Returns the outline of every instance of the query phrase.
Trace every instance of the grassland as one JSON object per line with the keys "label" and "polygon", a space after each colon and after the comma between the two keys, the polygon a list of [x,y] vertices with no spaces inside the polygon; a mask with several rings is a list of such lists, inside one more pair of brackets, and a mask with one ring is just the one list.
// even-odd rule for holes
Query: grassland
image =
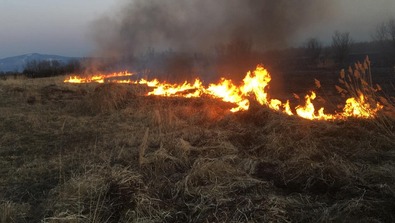
{"label": "grassland", "polygon": [[41,222],[50,223],[73,222],[395,222],[395,120],[387,119],[366,120],[353,119],[333,122],[310,121],[277,113],[265,108],[253,105],[249,111],[233,114],[228,111],[230,105],[210,98],[189,99],[148,97],[142,96],[147,89],[141,86],[108,84],[100,85],[67,85],[62,83],[62,78],[30,79],[9,78],[0,82],[0,222]]}

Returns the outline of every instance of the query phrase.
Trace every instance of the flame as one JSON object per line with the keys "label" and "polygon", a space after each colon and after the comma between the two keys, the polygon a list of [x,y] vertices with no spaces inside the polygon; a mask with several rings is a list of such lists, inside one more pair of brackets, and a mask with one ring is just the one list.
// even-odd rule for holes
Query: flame
{"label": "flame", "polygon": [[266,88],[271,80],[271,78],[269,74],[266,69],[265,70],[262,66],[258,66],[255,71],[251,74],[251,72],[248,72],[246,76],[243,80],[244,84],[241,88],[242,93],[245,95],[253,94],[258,102],[262,105],[267,105],[268,103],[268,93],[266,92]]}
{"label": "flame", "polygon": [[296,111],[297,115],[303,118],[307,119],[311,119],[311,120],[315,119],[322,120],[329,120],[334,118],[333,115],[328,115],[324,113],[324,108],[320,108],[318,111],[318,113],[314,112],[316,111],[314,104],[311,102],[316,98],[316,94],[315,92],[311,92],[311,95],[306,95],[305,98],[305,104],[304,106],[300,106],[300,105],[296,107]]}
{"label": "flame", "polygon": [[235,112],[244,110],[248,110],[249,106],[249,102],[247,99],[243,98],[242,93],[240,90],[240,88],[233,84],[231,80],[223,79],[222,78],[219,84],[210,84],[207,90],[205,90],[205,93],[217,98],[219,98],[226,102],[230,102],[235,104],[238,106],[231,109],[232,112]]}
{"label": "flame", "polygon": [[[72,83],[76,84],[85,83],[93,83],[91,82],[99,83],[103,83],[108,79],[118,77],[128,77],[133,75],[133,73],[130,73],[125,71],[125,72],[114,73],[110,74],[100,74],[88,77],[83,77],[75,75],[69,77],[69,78],[63,81],[66,83]],[[117,81],[114,81],[120,83],[130,81],[128,80],[121,80]]]}
{"label": "flame", "polygon": [[160,84],[158,80],[154,80],[153,82],[143,81],[138,82],[139,84],[143,83],[146,84],[151,87],[155,87],[155,89],[147,94],[149,95],[168,96],[182,96],[188,98],[195,97],[199,97],[202,93],[203,86],[201,81],[198,79],[196,79],[193,85],[187,82],[185,82],[181,85],[173,84],[168,84],[166,83]]}
{"label": "flame", "polygon": [[359,93],[359,97],[358,99],[354,98],[348,98],[344,107],[343,110],[342,116],[347,117],[368,118],[373,118],[377,112],[383,108],[383,106],[382,105],[378,103],[376,104],[376,108],[372,108],[370,104],[365,101],[365,96],[361,93]]}
{"label": "flame", "polygon": [[109,82],[135,84],[146,85],[154,89],[146,94],[168,97],[187,97],[185,98],[199,97],[206,95],[220,99],[225,102],[229,102],[236,105],[229,111],[234,112],[249,110],[250,104],[251,97],[261,105],[274,110],[291,116],[296,115],[303,118],[313,120],[327,120],[344,119],[349,117],[366,118],[374,118],[383,107],[379,102],[374,106],[367,102],[364,95],[360,93],[358,98],[347,98],[342,113],[332,114],[325,114],[324,107],[317,109],[313,102],[317,95],[313,91],[305,96],[305,100],[303,105],[298,105],[292,110],[288,99],[285,103],[278,99],[270,99],[267,89],[271,80],[269,72],[262,66],[258,65],[255,71],[248,72],[240,85],[236,85],[231,80],[222,78],[218,84],[211,83],[206,88],[198,78],[193,83],[185,82],[181,84],[172,84],[160,81],[156,79],[150,81],[143,79],[136,81],[129,79],[110,79],[116,77],[125,77],[132,76],[133,73],[124,72],[105,75],[101,74],[88,77],[71,76],[63,82],[70,83],[90,83],[94,82],[99,83]]}
{"label": "flame", "polygon": [[144,85],[144,84],[150,87],[155,87],[159,85],[160,83],[157,79],[151,80],[153,81],[148,81],[144,79],[139,80],[141,81],[135,82],[134,83],[138,84],[136,83],[140,84]]}

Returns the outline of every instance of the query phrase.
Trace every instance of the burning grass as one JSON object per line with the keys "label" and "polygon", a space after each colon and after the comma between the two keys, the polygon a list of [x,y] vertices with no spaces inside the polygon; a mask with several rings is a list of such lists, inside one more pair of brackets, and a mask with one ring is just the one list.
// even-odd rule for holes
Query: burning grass
{"label": "burning grass", "polygon": [[0,222],[224,222],[324,222],[335,221],[358,222],[395,222],[395,161],[394,120],[389,116],[366,119],[353,118],[330,121],[312,121],[278,112],[252,101],[248,111],[233,113],[229,111],[234,105],[211,97],[191,98],[168,98],[153,96],[143,96],[152,89],[139,85],[119,85],[109,84],[73,85],[63,84],[59,78],[0,81],[0,206]]}
{"label": "burning grass", "polygon": [[[328,114],[324,112],[324,107],[318,108],[314,102],[317,96],[313,90],[304,97],[304,103],[291,108],[289,100],[285,102],[271,97],[268,92],[269,84],[271,80],[271,75],[262,65],[258,65],[255,71],[247,73],[242,83],[238,85],[233,83],[232,80],[222,78],[219,83],[211,83],[206,86],[197,78],[193,84],[186,82],[182,84],[171,84],[164,82],[160,82],[156,79],[149,81],[143,79],[134,81],[130,79],[125,80],[111,79],[113,76],[120,77],[124,73],[115,73],[107,75],[96,75],[85,77],[74,76],[70,77],[63,82],[68,83],[89,83],[93,82],[102,83],[106,81],[114,83],[130,83],[139,85],[144,84],[154,89],[146,94],[167,97],[198,98],[204,96],[217,98],[225,102],[233,103],[234,107],[229,111],[234,112],[244,111],[248,110],[252,99],[262,105],[291,116],[296,115],[303,118],[313,120],[333,120],[346,119],[350,117],[363,118],[373,118],[378,116],[378,112],[384,108],[383,103],[391,113],[395,113],[395,108],[391,98],[390,101],[383,97],[379,97],[375,92],[381,91],[381,86],[373,87],[372,79],[370,71],[370,62],[367,56],[364,64],[358,63],[355,64],[355,69],[350,68],[346,80],[344,71],[341,72],[339,82],[345,86],[347,90],[337,86],[335,87],[344,98],[346,94],[350,96],[345,100],[344,105],[337,105],[343,110],[334,114]],[[317,88],[321,87],[320,81],[315,80]],[[133,74],[125,73],[125,77],[129,77]]]}

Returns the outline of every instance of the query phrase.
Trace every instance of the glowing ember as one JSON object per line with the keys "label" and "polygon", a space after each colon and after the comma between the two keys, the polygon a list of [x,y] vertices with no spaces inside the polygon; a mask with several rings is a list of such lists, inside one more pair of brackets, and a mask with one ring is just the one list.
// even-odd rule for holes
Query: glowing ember
{"label": "glowing ember", "polygon": [[[222,78],[218,84],[211,83],[206,88],[199,79],[196,79],[193,84],[186,82],[179,84],[162,83],[156,79],[150,81],[143,79],[138,81],[119,79],[116,77],[123,77],[132,76],[132,73],[125,72],[106,75],[102,74],[84,78],[77,76],[72,76],[65,80],[66,83],[89,83],[94,82],[99,83],[110,82],[147,85],[147,86],[155,88],[146,95],[155,95],[167,97],[184,97],[188,98],[195,97],[199,97],[203,95],[208,95],[212,97],[221,99],[223,101],[235,104],[235,107],[230,110],[233,112],[248,110],[250,105],[249,98],[254,98],[258,103],[262,105],[291,116],[296,115],[303,118],[313,120],[325,120],[344,119],[348,117],[367,118],[372,118],[376,116],[377,112],[384,107],[378,103],[374,106],[366,102],[364,95],[361,93],[358,98],[350,98],[346,100],[342,113],[334,114],[324,114],[324,108],[316,109],[313,102],[316,97],[316,93],[312,91],[310,95],[306,95],[304,105],[299,105],[295,107],[295,114],[291,108],[288,99],[284,104],[281,100],[269,98],[267,90],[271,77],[267,70],[259,65],[255,71],[247,73],[241,85],[236,85],[230,80]],[[315,80],[316,86],[320,85],[319,81]]]}

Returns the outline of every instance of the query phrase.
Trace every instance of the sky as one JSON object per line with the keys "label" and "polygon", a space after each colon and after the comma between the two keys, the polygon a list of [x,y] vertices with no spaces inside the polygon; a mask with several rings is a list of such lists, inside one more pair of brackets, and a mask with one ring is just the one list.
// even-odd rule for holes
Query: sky
{"label": "sky", "polygon": [[0,0],[0,58],[30,53],[56,54],[66,56],[89,56],[94,47],[89,32],[91,24],[97,18],[111,12],[114,7],[116,1],[112,0],[37,0]]}
{"label": "sky", "polygon": [[[91,56],[95,49],[95,43],[91,35],[92,23],[105,15],[115,17],[120,4],[121,0],[96,0],[92,1],[70,0],[0,0],[0,58],[30,53],[56,54],[66,56]],[[391,16],[395,17],[395,0],[332,0],[337,3],[333,15],[324,21],[308,23],[297,32],[292,44],[297,45],[310,37],[316,37],[329,42],[334,31],[349,32],[352,38],[357,41],[369,41],[378,23],[388,20]]]}
{"label": "sky", "polygon": [[395,0],[332,0],[337,5],[331,17],[319,23],[312,23],[305,26],[305,28],[299,31],[299,38],[296,38],[296,41],[300,41],[311,36],[315,36],[324,41],[329,42],[333,33],[337,30],[341,32],[349,32],[351,37],[356,41],[371,41],[376,28],[378,24],[385,22],[392,18],[395,18]]}

